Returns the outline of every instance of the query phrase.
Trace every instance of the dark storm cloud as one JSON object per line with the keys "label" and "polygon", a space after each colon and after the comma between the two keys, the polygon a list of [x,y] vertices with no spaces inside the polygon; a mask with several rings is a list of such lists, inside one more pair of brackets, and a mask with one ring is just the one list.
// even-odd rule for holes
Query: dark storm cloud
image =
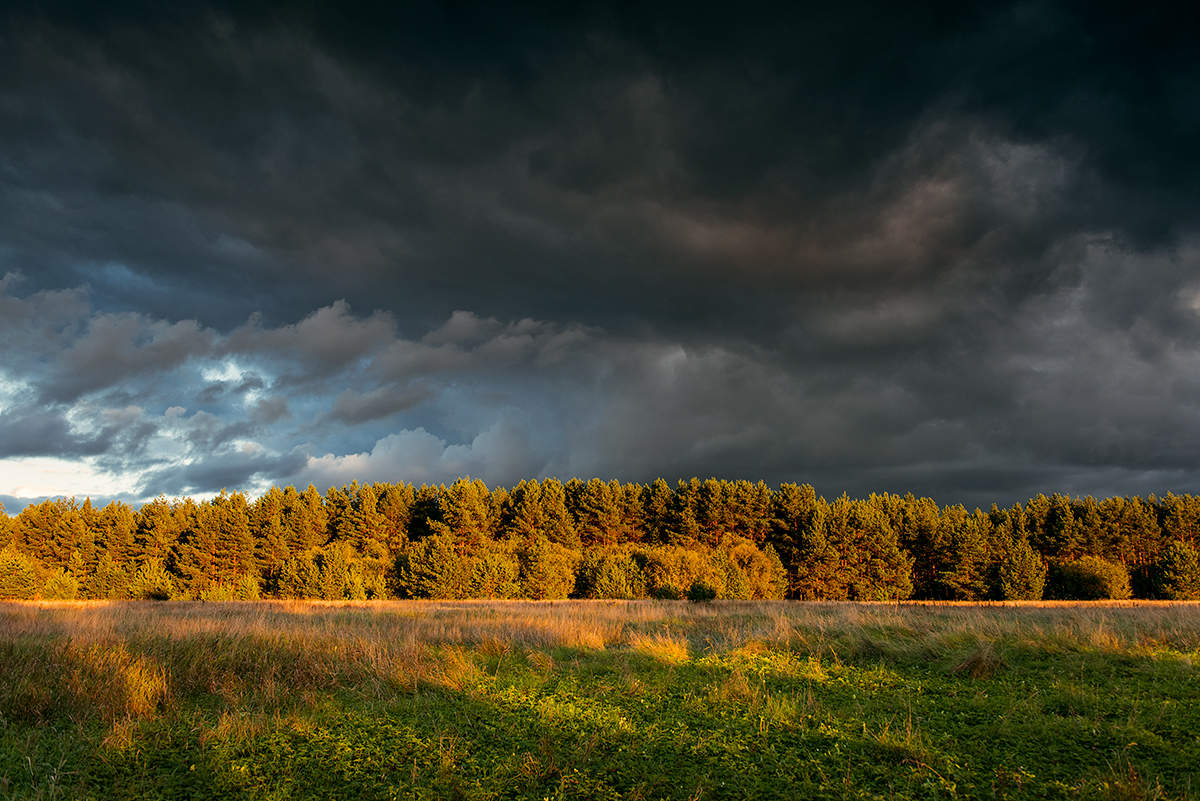
{"label": "dark storm cloud", "polygon": [[211,491],[245,482],[397,478],[443,480],[464,471],[503,483],[528,475],[719,475],[815,482],[823,492],[917,489],[944,500],[1007,501],[1037,489],[1106,492],[1197,489],[1190,457],[1200,443],[1200,192],[1200,67],[1183,21],[1162,10],[1059,3],[890,9],[853,3],[817,10],[588,7],[547,11],[404,4],[349,15],[331,10],[115,6],[6,14],[0,35],[0,274],[0,330],[8,347],[0,369],[0,453],[86,457],[140,476],[140,492]]}

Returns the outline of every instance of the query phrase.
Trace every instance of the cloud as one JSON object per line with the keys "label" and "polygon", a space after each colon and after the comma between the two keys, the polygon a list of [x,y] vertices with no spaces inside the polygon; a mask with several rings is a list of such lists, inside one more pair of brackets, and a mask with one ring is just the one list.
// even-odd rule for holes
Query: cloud
{"label": "cloud", "polygon": [[223,489],[253,493],[295,474],[305,463],[305,456],[298,451],[283,453],[272,452],[252,442],[239,442],[207,454],[205,458],[173,464],[167,467],[150,471],[142,476],[139,491],[143,497],[151,497],[160,493],[172,495],[195,494],[207,494]]}
{"label": "cloud", "polygon": [[1082,491],[1194,489],[1200,280],[1200,163],[1193,156],[1199,71],[1183,30],[1169,20],[1049,2],[925,15],[850,6],[755,16],[649,6],[532,18],[518,8],[433,11],[398,5],[347,19],[318,9],[171,15],[9,15],[0,62],[0,209],[1,463],[53,455],[126,477],[147,492],[204,491],[307,474],[328,482],[394,475],[439,481],[463,470],[501,482],[550,473],[643,478],[705,474],[814,482],[828,492],[916,489],[949,501],[1014,500],[1031,488]]}
{"label": "cloud", "polygon": [[339,486],[353,481],[404,481],[416,484],[452,482],[456,477],[470,475],[498,485],[514,475],[537,476],[543,473],[544,462],[536,453],[528,433],[510,421],[502,419],[467,442],[449,443],[421,428],[392,433],[376,442],[370,451],[341,455],[329,454],[309,458],[297,480],[298,484],[313,483],[320,487]]}
{"label": "cloud", "polygon": [[410,408],[432,397],[433,393],[428,387],[419,385],[408,387],[382,386],[365,393],[347,389],[338,394],[327,416],[328,419],[351,425],[363,423],[387,417]]}

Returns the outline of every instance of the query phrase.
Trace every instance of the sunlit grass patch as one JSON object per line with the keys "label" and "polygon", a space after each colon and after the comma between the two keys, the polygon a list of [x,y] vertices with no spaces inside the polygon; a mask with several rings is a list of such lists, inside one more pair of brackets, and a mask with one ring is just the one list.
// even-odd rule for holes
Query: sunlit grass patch
{"label": "sunlit grass patch", "polygon": [[631,637],[629,643],[631,649],[638,653],[648,656],[662,663],[672,665],[684,663],[689,659],[689,643],[685,638],[678,634],[670,632],[658,632],[650,634],[636,634]]}
{"label": "sunlit grass patch", "polygon": [[[0,788],[4,797],[120,798],[163,797],[355,798],[432,797],[690,798],[882,797],[887,798],[1196,798],[1200,760],[1197,659],[1200,610],[1170,607],[912,607],[742,602],[550,603],[387,602],[375,604],[267,603],[254,604],[0,605],[0,667],[11,680],[0,684]],[[603,634],[604,648],[588,641],[588,631]]]}

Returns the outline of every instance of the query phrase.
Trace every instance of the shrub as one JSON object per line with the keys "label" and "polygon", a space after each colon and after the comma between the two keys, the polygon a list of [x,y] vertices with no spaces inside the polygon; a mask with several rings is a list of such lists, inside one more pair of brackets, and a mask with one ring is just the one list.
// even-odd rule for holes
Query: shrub
{"label": "shrub", "polygon": [[110,554],[104,554],[99,560],[95,569],[92,574],[84,579],[83,587],[87,597],[95,599],[122,599],[129,598],[131,590],[130,577],[125,569],[114,561]]}
{"label": "shrub", "polygon": [[707,583],[702,581],[697,581],[692,584],[687,593],[687,599],[692,602],[706,602],[714,600],[718,595],[718,589]]}
{"label": "shrub", "polygon": [[261,585],[258,577],[250,573],[245,573],[236,581],[233,588],[234,592],[234,597],[238,600],[258,600],[261,596]]}
{"label": "shrub", "polygon": [[209,602],[227,602],[235,599],[235,588],[233,585],[220,583],[209,583],[197,592],[197,598],[202,601]]}
{"label": "shrub", "polygon": [[578,556],[576,552],[542,537],[538,537],[518,550],[520,588],[522,597],[534,599],[565,599],[574,587],[576,580],[575,572]]}
{"label": "shrub", "polygon": [[646,579],[647,593],[652,597],[662,599],[683,599],[693,584],[700,581],[716,589],[719,593],[724,591],[727,578],[724,571],[718,568],[709,552],[688,549],[676,546],[662,546],[644,551],[642,570]]}
{"label": "shrub", "polygon": [[1085,556],[1076,560],[1059,565],[1054,583],[1054,596],[1063,599],[1086,600],[1117,600],[1131,598],[1130,574],[1123,565],[1114,563],[1095,556]]}
{"label": "shrub", "polygon": [[9,546],[0,551],[0,599],[29,599],[34,597],[40,586],[37,575],[36,565],[30,557]]}
{"label": "shrub", "polygon": [[646,597],[646,581],[639,564],[627,549],[617,548],[595,548],[585,552],[579,570],[576,586],[576,596],[585,598],[608,599],[633,599]]}
{"label": "shrub", "polygon": [[[782,599],[785,595],[787,583],[787,575],[780,559],[772,546],[768,545],[761,551],[752,543],[747,541],[735,545],[730,552],[730,557],[740,570],[746,584],[746,597],[756,599]],[[727,597],[735,597],[730,592]]]}
{"label": "shrub", "polygon": [[142,564],[135,573],[130,583],[129,592],[131,598],[149,600],[168,600],[176,596],[176,587],[174,579],[166,569],[161,560],[149,559]]}
{"label": "shrub", "polygon": [[57,569],[47,578],[42,589],[42,598],[57,600],[70,600],[78,597],[79,589],[79,582],[72,574],[62,569]]}
{"label": "shrub", "polygon": [[[722,550],[718,550],[712,553],[711,559],[713,567],[720,577],[718,582],[712,582],[711,586],[716,590],[721,598],[734,599],[749,599],[751,595],[750,584],[745,574],[729,553]],[[688,597],[692,600],[692,590],[698,586],[711,584],[703,579],[699,579],[690,586]]]}
{"label": "shrub", "polygon": [[1161,597],[1174,600],[1183,600],[1200,599],[1200,553],[1195,546],[1176,540],[1168,546],[1159,562],[1158,569],[1158,593]]}
{"label": "shrub", "polygon": [[512,552],[497,543],[488,543],[470,560],[468,589],[469,597],[478,598],[508,599],[517,597],[520,593],[519,578],[519,564]]}

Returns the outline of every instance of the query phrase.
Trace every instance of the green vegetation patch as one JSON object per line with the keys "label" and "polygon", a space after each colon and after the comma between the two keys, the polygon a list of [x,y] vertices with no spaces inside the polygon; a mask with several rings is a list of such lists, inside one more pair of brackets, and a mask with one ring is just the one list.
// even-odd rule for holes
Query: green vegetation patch
{"label": "green vegetation patch", "polygon": [[0,696],[0,795],[15,798],[362,798],[665,798],[1197,798],[1200,787],[1199,608],[1189,607],[946,608],[717,602],[521,603],[252,604],[0,607],[0,656],[7,677],[25,659],[30,677],[68,674],[55,689],[70,699],[34,706],[15,683]]}

